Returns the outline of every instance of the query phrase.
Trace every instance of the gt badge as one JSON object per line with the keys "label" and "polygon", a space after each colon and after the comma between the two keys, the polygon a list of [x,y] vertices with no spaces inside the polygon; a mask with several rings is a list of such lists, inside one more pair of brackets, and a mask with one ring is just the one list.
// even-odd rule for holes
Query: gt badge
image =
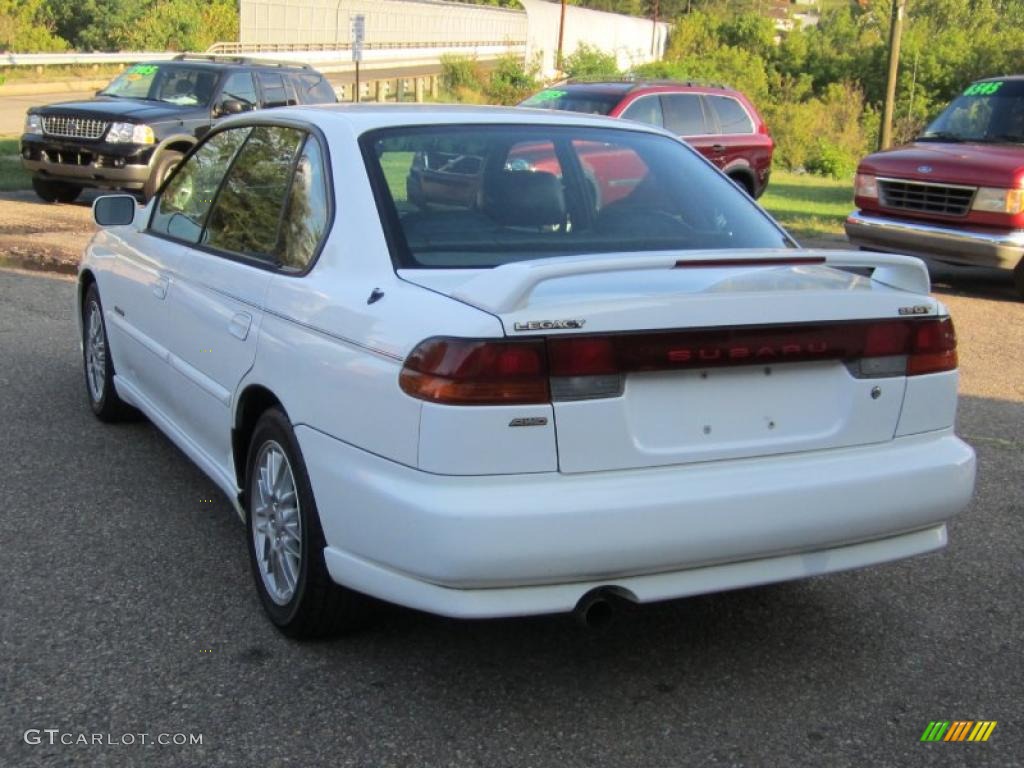
{"label": "gt badge", "polygon": [[899,307],[898,312],[900,316],[909,315],[924,315],[929,314],[931,310],[929,306],[925,305],[917,305],[913,306]]}

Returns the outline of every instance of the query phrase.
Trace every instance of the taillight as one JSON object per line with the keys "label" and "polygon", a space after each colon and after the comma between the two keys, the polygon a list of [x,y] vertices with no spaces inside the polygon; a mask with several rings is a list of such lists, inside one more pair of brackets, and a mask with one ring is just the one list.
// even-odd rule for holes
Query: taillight
{"label": "taillight", "polygon": [[573,334],[513,341],[487,341],[452,338],[431,338],[419,344],[408,357],[399,380],[404,392],[420,399],[447,404],[524,404],[621,396],[627,373],[836,360],[844,362],[855,377],[911,376],[951,370],[957,368],[956,339],[951,318],[925,318],[762,326],[588,336]]}
{"label": "taillight", "polygon": [[952,370],[958,366],[955,330],[950,317],[915,324],[911,347],[911,351],[907,364],[906,375],[917,375]]}
{"label": "taillight", "polygon": [[407,358],[400,376],[400,386],[404,392],[419,399],[447,404],[478,405],[547,403],[550,399],[544,340],[490,341],[454,338],[436,337],[421,342]]}

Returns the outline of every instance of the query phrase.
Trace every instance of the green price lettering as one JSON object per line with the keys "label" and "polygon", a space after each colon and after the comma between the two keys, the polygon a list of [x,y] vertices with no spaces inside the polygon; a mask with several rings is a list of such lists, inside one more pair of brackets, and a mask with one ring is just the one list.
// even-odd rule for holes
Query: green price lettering
{"label": "green price lettering", "polygon": [[968,96],[985,96],[995,94],[1003,85],[1002,81],[986,82],[974,83],[966,89],[963,95]]}
{"label": "green price lettering", "polygon": [[157,70],[157,65],[135,65],[128,70],[128,74],[149,75],[154,74]]}
{"label": "green price lettering", "polygon": [[528,104],[542,103],[551,100],[556,100],[566,95],[566,91],[554,90],[546,90],[537,94],[526,102]]}

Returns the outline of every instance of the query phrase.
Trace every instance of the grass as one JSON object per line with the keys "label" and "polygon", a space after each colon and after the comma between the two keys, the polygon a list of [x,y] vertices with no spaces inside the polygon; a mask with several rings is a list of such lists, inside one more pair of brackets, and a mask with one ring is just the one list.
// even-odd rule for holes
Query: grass
{"label": "grass", "polygon": [[94,65],[44,66],[40,72],[33,66],[9,67],[0,67],[0,85],[30,82],[74,81],[79,80],[83,81],[110,80],[123,71],[126,65],[118,64]]}
{"label": "grass", "polygon": [[2,138],[0,142],[0,191],[26,190],[31,188],[31,177],[22,168],[19,153],[19,140],[12,138]]}
{"label": "grass", "polygon": [[759,202],[770,213],[792,234],[799,240],[843,235],[843,222],[853,208],[853,181],[838,181],[825,177],[781,171],[773,171],[768,187]]}

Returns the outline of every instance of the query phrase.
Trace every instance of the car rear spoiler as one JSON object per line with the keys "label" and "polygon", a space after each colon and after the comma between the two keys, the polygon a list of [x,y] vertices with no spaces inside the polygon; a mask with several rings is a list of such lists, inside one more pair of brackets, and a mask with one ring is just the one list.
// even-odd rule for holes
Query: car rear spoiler
{"label": "car rear spoiler", "polygon": [[537,285],[552,279],[580,275],[625,271],[691,268],[818,266],[869,270],[871,279],[893,288],[918,294],[927,294],[930,290],[930,279],[924,263],[915,257],[872,252],[777,249],[753,252],[747,251],[692,251],[682,256],[677,252],[662,252],[648,255],[616,254],[550,258],[508,263],[488,270],[466,282],[452,293],[452,297],[495,315],[510,312],[521,307]]}

